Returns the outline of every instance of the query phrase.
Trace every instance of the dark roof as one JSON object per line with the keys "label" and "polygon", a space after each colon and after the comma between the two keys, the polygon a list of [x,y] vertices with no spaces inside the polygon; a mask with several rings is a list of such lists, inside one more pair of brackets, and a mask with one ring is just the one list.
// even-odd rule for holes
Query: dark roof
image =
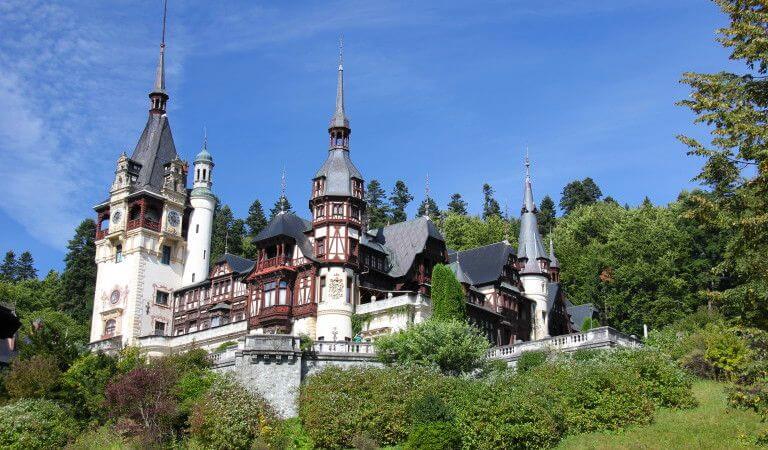
{"label": "dark roof", "polygon": [[254,261],[232,254],[226,253],[220,257],[214,264],[225,262],[231,267],[233,271],[239,274],[242,274],[250,272],[254,265]]}
{"label": "dark roof", "polygon": [[547,296],[546,300],[547,306],[547,310],[551,311],[555,301],[556,301],[558,295],[561,291],[561,284],[554,282],[549,282],[547,288]]}
{"label": "dark roof", "polygon": [[327,158],[320,169],[316,173],[314,178],[324,177],[325,179],[323,195],[340,196],[352,196],[351,179],[354,178],[362,180],[362,175],[354,165],[349,156],[349,151],[339,148],[335,148],[330,150]]}
{"label": "dark roof", "polygon": [[256,237],[254,241],[258,242],[278,236],[285,236],[293,238],[301,250],[304,257],[314,259],[313,247],[305,233],[311,229],[311,223],[291,212],[280,212],[273,217],[267,225]]}
{"label": "dark roof", "polygon": [[583,323],[586,318],[595,318],[599,313],[597,309],[591,303],[587,303],[579,305],[573,305],[570,301],[566,300],[568,314],[571,316],[571,322],[574,329],[580,330]]}
{"label": "dark roof", "polygon": [[[397,278],[407,274],[413,263],[416,255],[424,251],[428,239],[432,238],[441,241],[445,240],[431,219],[422,216],[411,220],[368,231],[364,238],[380,245],[386,250],[390,264],[388,275]],[[369,242],[365,244],[370,246]]]}
{"label": "dark roof", "polygon": [[150,114],[145,127],[131,157],[132,161],[141,165],[141,169],[136,183],[137,187],[158,191],[162,189],[164,178],[164,166],[178,157],[167,116],[163,114]]}
{"label": "dark roof", "polygon": [[494,282],[501,277],[504,265],[508,262],[509,255],[514,253],[514,248],[506,242],[502,241],[481,247],[449,254],[452,269],[458,274],[459,265],[464,275],[468,277],[475,285],[479,285]]}

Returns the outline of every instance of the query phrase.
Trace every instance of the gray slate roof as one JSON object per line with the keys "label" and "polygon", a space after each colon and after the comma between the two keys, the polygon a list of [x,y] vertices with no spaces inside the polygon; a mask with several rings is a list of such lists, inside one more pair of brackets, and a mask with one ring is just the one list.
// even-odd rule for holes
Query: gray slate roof
{"label": "gray slate roof", "polygon": [[164,178],[164,166],[178,157],[167,116],[163,114],[149,114],[148,120],[130,159],[142,166],[136,183],[136,187],[158,192],[162,189]]}
{"label": "gray slate roof", "polygon": [[440,241],[445,240],[433,222],[429,219],[423,216],[408,221],[387,226],[379,229],[369,230],[364,238],[374,242],[384,247],[389,258],[390,266],[389,275],[395,278],[406,275],[411,267],[416,256],[423,251],[429,238],[433,238]]}
{"label": "gray slate roof", "polygon": [[301,250],[304,256],[310,259],[314,259],[313,247],[305,232],[311,229],[311,223],[291,212],[280,212],[273,217],[267,225],[255,238],[255,242],[259,242],[273,237],[282,236],[287,236],[293,238]]}
{"label": "gray slate roof", "polygon": [[239,274],[243,274],[247,273],[251,271],[255,263],[254,261],[229,253],[224,253],[214,264],[218,264],[222,262],[226,262],[232,269],[235,272]]}
{"label": "gray slate roof", "polygon": [[500,277],[504,266],[508,260],[510,254],[514,253],[514,248],[506,242],[504,241],[464,251],[449,253],[449,259],[455,274],[459,277],[458,269],[473,282],[470,284],[481,285],[497,281]]}
{"label": "gray slate roof", "polygon": [[521,216],[520,230],[518,242],[518,250],[517,255],[519,259],[527,258],[527,262],[520,274],[537,273],[543,272],[538,261],[541,258],[547,258],[538,228],[537,217],[536,218],[537,209],[533,200],[532,187],[530,176],[526,174],[524,192],[524,201]]}
{"label": "gray slate roof", "polygon": [[566,299],[567,311],[571,317],[571,322],[574,328],[580,330],[583,323],[586,318],[595,318],[599,313],[592,303],[587,303],[579,305],[574,305],[568,300]]}
{"label": "gray slate roof", "polygon": [[330,150],[327,158],[321,167],[316,173],[314,178],[325,177],[325,186],[324,195],[343,196],[352,196],[351,178],[362,180],[362,175],[352,162],[349,155],[349,151],[339,148],[334,148]]}

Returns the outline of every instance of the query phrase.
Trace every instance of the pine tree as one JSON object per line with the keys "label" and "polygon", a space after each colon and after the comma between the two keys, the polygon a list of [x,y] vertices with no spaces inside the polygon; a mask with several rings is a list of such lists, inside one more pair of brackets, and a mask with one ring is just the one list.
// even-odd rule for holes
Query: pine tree
{"label": "pine tree", "polygon": [[389,209],[388,205],[385,203],[386,199],[386,194],[378,180],[373,179],[368,182],[366,189],[365,198],[367,204],[366,211],[368,229],[376,229],[387,225]]}
{"label": "pine tree", "polygon": [[10,249],[6,254],[4,259],[0,267],[0,277],[5,281],[16,281],[18,276],[18,263],[16,259],[15,252]]}
{"label": "pine tree", "polygon": [[37,271],[34,266],[34,259],[29,251],[24,251],[20,256],[17,262],[18,263],[17,270],[17,280],[21,281],[26,280],[37,279]]}
{"label": "pine tree", "polygon": [[406,185],[402,180],[397,180],[389,199],[392,206],[391,211],[390,218],[391,224],[407,221],[407,216],[405,210],[408,204],[413,200],[413,196],[410,194]]}
{"label": "pine tree", "polygon": [[452,271],[448,266],[441,264],[436,264],[433,269],[431,280],[432,285],[431,292],[432,303],[433,309],[431,318],[434,320],[466,320],[466,311],[465,296],[463,288]]}
{"label": "pine tree", "polygon": [[67,244],[68,253],[65,257],[65,268],[61,277],[61,296],[60,309],[79,321],[89,321],[92,311],[96,280],[95,249],[95,239],[96,223],[91,219],[84,219],[76,229],[74,237]]}
{"label": "pine tree", "polygon": [[602,196],[602,192],[595,182],[589,177],[582,180],[575,180],[567,184],[563,189],[561,199],[559,203],[560,208],[563,210],[564,214],[568,214],[575,209],[580,206],[596,203]]}
{"label": "pine tree", "polygon": [[539,232],[544,235],[549,233],[555,227],[555,218],[556,214],[554,202],[550,196],[546,195],[542,200],[537,217]]}
{"label": "pine tree", "polygon": [[289,212],[293,212],[291,203],[286,196],[281,195],[281,196],[275,203],[273,207],[270,211],[270,222],[280,211]]}
{"label": "pine tree", "polygon": [[246,235],[246,222],[240,218],[233,220],[229,230],[227,243],[228,247],[228,252],[235,255],[244,256],[244,239]]}
{"label": "pine tree", "polygon": [[494,191],[492,187],[486,182],[483,186],[484,205],[483,208],[483,218],[486,219],[491,216],[496,216],[501,217],[501,213],[500,206],[496,199],[493,197]]}
{"label": "pine tree", "polygon": [[267,221],[260,201],[256,198],[250,206],[248,212],[248,216],[246,220],[246,224],[248,229],[248,234],[251,238],[255,238],[267,225]]}
{"label": "pine tree", "polygon": [[222,206],[217,202],[214,212],[211,243],[211,256],[210,260],[211,264],[215,262],[225,253],[225,249],[227,249],[227,240],[230,228],[234,219],[230,208],[227,204]]}
{"label": "pine tree", "polygon": [[451,213],[461,215],[467,215],[467,203],[462,197],[460,193],[455,193],[451,196],[451,200],[448,204],[448,212]]}
{"label": "pine tree", "polygon": [[428,197],[423,200],[419,207],[417,212],[417,216],[428,216],[431,220],[436,221],[441,217],[441,213],[435,201],[432,198]]}

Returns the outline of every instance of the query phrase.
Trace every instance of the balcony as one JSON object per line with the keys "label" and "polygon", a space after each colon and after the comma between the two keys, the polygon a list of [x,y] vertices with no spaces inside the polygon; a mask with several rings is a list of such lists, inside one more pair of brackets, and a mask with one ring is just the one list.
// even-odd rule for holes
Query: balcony
{"label": "balcony", "polygon": [[161,222],[146,218],[143,219],[139,218],[140,219],[128,220],[126,229],[130,230],[138,228],[145,228],[153,231],[160,232],[160,223]]}
{"label": "balcony", "polygon": [[253,326],[260,326],[277,323],[284,322],[286,323],[290,321],[291,313],[291,305],[274,305],[272,306],[265,307],[260,310],[257,316],[250,318],[250,324]]}
{"label": "balcony", "polygon": [[279,256],[256,262],[256,270],[259,271],[277,267],[292,266],[292,261],[290,257],[284,256]]}
{"label": "balcony", "polygon": [[96,241],[103,239],[109,232],[108,228],[103,230],[98,230],[96,231],[95,240],[98,240]]}
{"label": "balcony", "polygon": [[313,316],[317,314],[317,303],[306,303],[308,304],[294,305],[293,308],[293,314],[294,318],[301,318],[306,317]]}

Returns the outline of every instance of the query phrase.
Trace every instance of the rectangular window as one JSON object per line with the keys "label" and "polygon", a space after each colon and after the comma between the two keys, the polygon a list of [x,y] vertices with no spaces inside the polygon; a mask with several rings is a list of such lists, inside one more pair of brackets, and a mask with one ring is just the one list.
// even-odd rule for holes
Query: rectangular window
{"label": "rectangular window", "polygon": [[320,219],[324,217],[325,208],[324,205],[319,205],[321,206],[317,206],[315,211],[316,219]]}
{"label": "rectangular window", "polygon": [[357,256],[358,250],[358,243],[357,239],[351,238],[350,237],[349,242],[350,256]]}
{"label": "rectangular window", "polygon": [[346,302],[350,304],[352,303],[352,278],[348,277],[347,276],[346,293]]}
{"label": "rectangular window", "polygon": [[319,301],[321,304],[324,300],[324,292],[326,285],[326,279],[323,275],[323,277],[320,277],[319,290],[318,295]]}
{"label": "rectangular window", "polygon": [[164,306],[168,306],[169,292],[157,291],[156,294],[156,304]]}
{"label": "rectangular window", "polygon": [[116,263],[119,263],[123,261],[123,252],[122,245],[117,245],[116,247],[115,260]]}
{"label": "rectangular window", "polygon": [[279,286],[278,304],[283,305],[285,305],[289,304],[289,292],[287,283],[284,281],[280,281]]}
{"label": "rectangular window", "polygon": [[264,286],[263,296],[264,300],[264,307],[269,307],[275,305],[275,291],[276,285],[275,281],[270,283],[266,283]]}
{"label": "rectangular window", "polygon": [[157,321],[155,321],[154,331],[154,335],[159,336],[164,336],[165,334],[165,322]]}
{"label": "rectangular window", "polygon": [[196,224],[196,233],[199,233],[199,224]]}
{"label": "rectangular window", "polygon": [[166,265],[170,265],[171,255],[171,247],[166,245],[165,244],[162,248],[162,256],[161,263]]}
{"label": "rectangular window", "polygon": [[360,220],[360,211],[358,207],[356,206],[352,206],[351,209],[351,217],[356,220]]}
{"label": "rectangular window", "polygon": [[317,256],[323,256],[325,253],[325,238],[317,238],[316,241],[316,250]]}
{"label": "rectangular window", "polygon": [[332,214],[334,218],[339,218],[343,217],[344,204],[334,203],[332,206]]}

